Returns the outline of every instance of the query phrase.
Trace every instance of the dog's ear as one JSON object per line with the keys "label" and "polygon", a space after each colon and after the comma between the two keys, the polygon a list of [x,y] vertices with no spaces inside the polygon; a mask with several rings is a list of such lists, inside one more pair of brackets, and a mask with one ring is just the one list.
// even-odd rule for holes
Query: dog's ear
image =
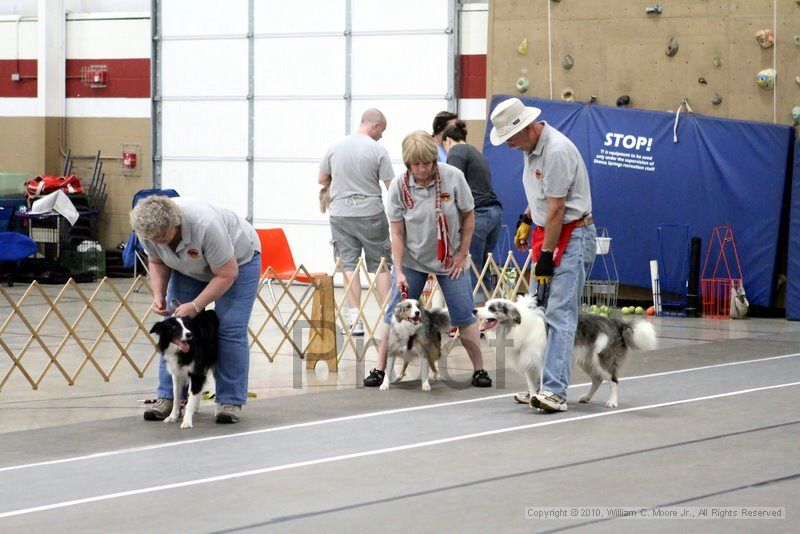
{"label": "dog's ear", "polygon": [[170,337],[166,335],[168,332],[168,328],[163,320],[153,325],[150,331],[151,334],[154,333],[158,336],[158,341],[157,343],[159,352],[164,353],[170,345],[171,341]]}
{"label": "dog's ear", "polygon": [[160,321],[154,324],[150,330],[149,333],[153,334],[154,333],[160,333],[163,329],[163,323],[164,322]]}
{"label": "dog's ear", "polygon": [[517,325],[521,324],[521,315],[515,306],[506,304],[501,302],[502,306],[501,311],[507,316],[510,321]]}

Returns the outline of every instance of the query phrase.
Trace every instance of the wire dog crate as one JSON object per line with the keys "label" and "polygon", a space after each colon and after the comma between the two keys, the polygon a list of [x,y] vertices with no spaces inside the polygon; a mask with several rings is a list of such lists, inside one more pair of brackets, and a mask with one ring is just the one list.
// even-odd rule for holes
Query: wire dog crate
{"label": "wire dog crate", "polygon": [[[703,268],[703,272],[701,281],[703,314],[705,317],[718,318],[731,318],[731,297],[743,284],[743,276],[732,228],[728,226],[718,226],[713,229]],[[709,260],[716,253],[716,261],[712,268],[709,264]]]}
{"label": "wire dog crate", "polygon": [[619,288],[619,276],[614,256],[611,247],[611,240],[607,228],[601,226],[598,230],[598,235],[596,239],[596,254],[588,273],[587,279],[584,286],[582,304],[585,309],[594,305],[601,306],[616,307]]}

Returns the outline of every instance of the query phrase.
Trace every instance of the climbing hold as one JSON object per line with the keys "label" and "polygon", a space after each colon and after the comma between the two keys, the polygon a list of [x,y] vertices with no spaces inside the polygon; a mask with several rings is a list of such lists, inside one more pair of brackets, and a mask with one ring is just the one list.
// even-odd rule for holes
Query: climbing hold
{"label": "climbing hold", "polygon": [[598,100],[597,96],[593,95],[590,95],[588,103],[593,104],[598,102]]}
{"label": "climbing hold", "polygon": [[629,105],[630,103],[630,97],[627,95],[621,95],[616,101],[616,106],[619,107],[625,107]]}
{"label": "climbing hold", "polygon": [[712,98],[711,102],[713,105],[717,105],[721,104],[722,100],[722,96],[718,93],[715,93],[713,97]]}
{"label": "climbing hold", "polygon": [[671,37],[669,40],[665,50],[665,54],[669,57],[675,56],[678,50],[679,46],[677,39],[675,37]]}
{"label": "climbing hold", "polygon": [[720,57],[716,55],[714,57],[713,55],[712,61],[713,65],[718,68],[721,67],[722,63],[722,61]]}
{"label": "climbing hold", "polygon": [[793,123],[796,125],[800,124],[800,106],[795,106],[792,110]]}
{"label": "climbing hold", "polygon": [[528,41],[527,37],[525,37],[518,46],[517,51],[520,55],[526,55],[528,51]]}
{"label": "climbing hold", "polygon": [[698,83],[702,85],[707,85],[708,82],[707,81],[704,77],[699,77],[698,79]]}
{"label": "climbing hold", "polygon": [[522,76],[517,80],[516,84],[517,90],[521,93],[523,93],[527,91],[529,87],[529,80],[526,76]]}
{"label": "climbing hold", "polygon": [[758,32],[755,37],[759,45],[763,48],[769,48],[773,46],[774,42],[774,36],[772,30],[768,29],[763,29]]}
{"label": "climbing hold", "polygon": [[569,102],[573,102],[575,99],[574,91],[570,88],[567,88],[562,91],[561,95],[561,99],[564,101]]}
{"label": "climbing hold", "polygon": [[645,9],[646,14],[654,14],[658,15],[662,14],[662,7],[659,3],[655,5],[646,7],[646,11]]}
{"label": "climbing hold", "polygon": [[757,74],[756,78],[756,82],[761,89],[770,90],[774,89],[775,84],[775,80],[777,73],[775,69],[764,69]]}
{"label": "climbing hold", "polygon": [[562,67],[567,70],[570,70],[574,65],[574,60],[572,56],[568,54],[563,58],[562,63]]}

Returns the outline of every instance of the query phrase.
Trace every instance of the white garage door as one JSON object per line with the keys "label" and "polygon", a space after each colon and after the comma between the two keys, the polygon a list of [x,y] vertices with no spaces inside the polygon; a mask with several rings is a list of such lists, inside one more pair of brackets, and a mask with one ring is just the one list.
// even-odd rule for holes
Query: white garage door
{"label": "white garage door", "polygon": [[387,116],[388,128],[383,139],[398,172],[402,169],[400,142],[412,129],[430,130],[433,116],[442,109],[454,110],[455,0],[301,0],[293,2],[282,0],[171,0],[156,2],[154,21],[155,88],[154,93],[154,180],[158,186],[177,189],[182,196],[202,197],[247,215],[257,228],[284,227],[297,261],[312,270],[327,270],[333,265],[327,217],[318,210],[318,162],[329,145],[355,129],[364,110],[375,106]]}

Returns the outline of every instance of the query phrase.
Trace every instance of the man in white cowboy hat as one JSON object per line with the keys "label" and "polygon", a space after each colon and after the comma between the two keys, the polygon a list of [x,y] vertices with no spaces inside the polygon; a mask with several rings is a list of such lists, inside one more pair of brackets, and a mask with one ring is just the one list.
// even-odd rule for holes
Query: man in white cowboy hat
{"label": "man in white cowboy hat", "polygon": [[563,134],[545,122],[536,121],[542,110],[525,106],[518,98],[510,98],[498,104],[491,114],[492,129],[489,137],[495,147],[505,143],[511,148],[524,151],[523,184],[529,207],[520,217],[514,245],[522,251],[529,249],[531,223],[537,227],[533,237],[534,259],[534,275],[529,288],[529,294],[540,295],[539,286],[550,289],[546,300],[545,319],[548,326],[548,342],[544,357],[544,370],[540,392],[528,400],[527,393],[515,396],[518,402],[526,402],[544,412],[567,411],[566,394],[570,380],[573,346],[581,297],[587,268],[594,258],[596,232],[591,215],[591,191],[586,166],[576,146]]}

